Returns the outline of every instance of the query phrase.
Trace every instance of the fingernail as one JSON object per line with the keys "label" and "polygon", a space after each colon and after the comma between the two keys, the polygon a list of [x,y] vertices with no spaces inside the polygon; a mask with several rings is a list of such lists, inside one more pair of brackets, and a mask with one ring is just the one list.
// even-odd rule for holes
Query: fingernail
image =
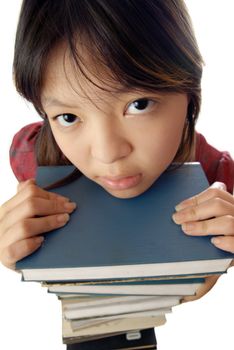
{"label": "fingernail", "polygon": [[195,226],[194,224],[190,223],[186,223],[184,224],[183,224],[181,228],[182,228],[182,230],[186,233],[190,233],[194,230]]}
{"label": "fingernail", "polygon": [[70,202],[70,199],[66,197],[61,196],[57,196],[58,200],[65,202]]}
{"label": "fingernail", "polygon": [[70,217],[69,214],[66,213],[64,214],[57,215],[57,219],[58,223],[63,224],[64,224],[68,221]]}
{"label": "fingernail", "polygon": [[44,237],[43,236],[39,236],[35,238],[35,242],[39,244],[43,242],[44,241]]}
{"label": "fingernail", "polygon": [[221,182],[216,182],[214,183],[209,187],[214,188],[215,188],[226,191],[226,187],[227,188],[225,184]]}
{"label": "fingernail", "polygon": [[191,205],[191,200],[189,199],[187,200],[182,202],[175,206],[175,209],[177,212]]}
{"label": "fingernail", "polygon": [[181,210],[182,208],[183,210],[183,205],[181,204],[179,204],[175,206],[175,209],[177,212]]}
{"label": "fingernail", "polygon": [[65,202],[64,204],[64,208],[68,210],[74,210],[76,207],[76,203],[74,202]]}
{"label": "fingernail", "polygon": [[177,219],[177,214],[173,214],[172,217],[173,221],[177,224],[178,224]]}
{"label": "fingernail", "polygon": [[214,239],[214,236],[211,240],[211,243],[215,245],[219,245],[221,242],[221,240],[219,238],[215,237]]}
{"label": "fingernail", "polygon": [[183,222],[185,215],[182,213],[174,213],[172,216],[173,221],[177,224],[181,224]]}

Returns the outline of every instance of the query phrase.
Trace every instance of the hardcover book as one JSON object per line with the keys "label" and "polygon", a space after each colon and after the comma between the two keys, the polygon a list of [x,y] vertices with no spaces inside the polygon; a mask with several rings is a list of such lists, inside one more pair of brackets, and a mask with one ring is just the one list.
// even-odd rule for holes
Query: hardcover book
{"label": "hardcover book", "polygon": [[[216,248],[210,241],[211,236],[195,237],[185,235],[180,226],[175,224],[171,218],[177,204],[183,200],[192,196],[202,191],[208,187],[208,183],[200,163],[186,163],[164,172],[147,191],[136,197],[128,199],[120,199],[112,196],[96,183],[83,176],[68,184],[52,190],[69,198],[77,203],[77,209],[73,212],[67,225],[45,235],[45,241],[40,249],[17,263],[16,268],[22,271],[24,280],[45,281],[83,281],[112,279],[178,276],[211,273],[222,273],[227,269],[234,255]],[[63,177],[73,169],[69,166],[58,166],[54,167],[38,167],[37,182],[42,187]]]}

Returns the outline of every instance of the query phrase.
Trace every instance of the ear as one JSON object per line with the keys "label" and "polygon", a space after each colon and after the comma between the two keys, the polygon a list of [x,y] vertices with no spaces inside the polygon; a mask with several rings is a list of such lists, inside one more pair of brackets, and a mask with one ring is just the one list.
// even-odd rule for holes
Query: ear
{"label": "ear", "polygon": [[191,122],[193,123],[194,116],[195,106],[193,98],[189,93],[188,96],[188,101],[187,116],[187,122],[191,123]]}

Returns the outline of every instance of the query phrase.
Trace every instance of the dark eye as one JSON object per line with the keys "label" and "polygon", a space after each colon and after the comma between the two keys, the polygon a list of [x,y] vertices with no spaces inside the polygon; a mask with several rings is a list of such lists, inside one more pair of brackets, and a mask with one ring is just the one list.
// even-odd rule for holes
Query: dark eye
{"label": "dark eye", "polygon": [[75,123],[80,122],[80,118],[73,114],[68,113],[66,114],[62,114],[56,117],[56,118],[60,125],[65,126],[65,127],[68,126],[74,125]]}
{"label": "dark eye", "polygon": [[155,103],[156,102],[147,98],[143,98],[134,101],[130,104],[129,105],[126,112],[128,114],[143,114],[144,112],[148,112],[151,110]]}

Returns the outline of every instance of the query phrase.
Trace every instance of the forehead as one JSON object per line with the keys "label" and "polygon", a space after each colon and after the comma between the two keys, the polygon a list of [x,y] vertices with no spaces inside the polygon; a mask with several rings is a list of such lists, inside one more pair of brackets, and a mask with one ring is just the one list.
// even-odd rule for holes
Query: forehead
{"label": "forehead", "polygon": [[49,96],[62,96],[68,94],[72,97],[79,95],[80,98],[92,97],[92,99],[98,98],[100,94],[104,96],[109,96],[111,92],[121,92],[126,89],[114,78],[111,72],[105,64],[97,57],[92,56],[88,48],[80,44],[76,47],[79,52],[79,61],[75,61],[74,57],[69,50],[65,43],[62,43],[54,48],[48,58],[47,64],[44,72],[42,94],[42,103]]}

